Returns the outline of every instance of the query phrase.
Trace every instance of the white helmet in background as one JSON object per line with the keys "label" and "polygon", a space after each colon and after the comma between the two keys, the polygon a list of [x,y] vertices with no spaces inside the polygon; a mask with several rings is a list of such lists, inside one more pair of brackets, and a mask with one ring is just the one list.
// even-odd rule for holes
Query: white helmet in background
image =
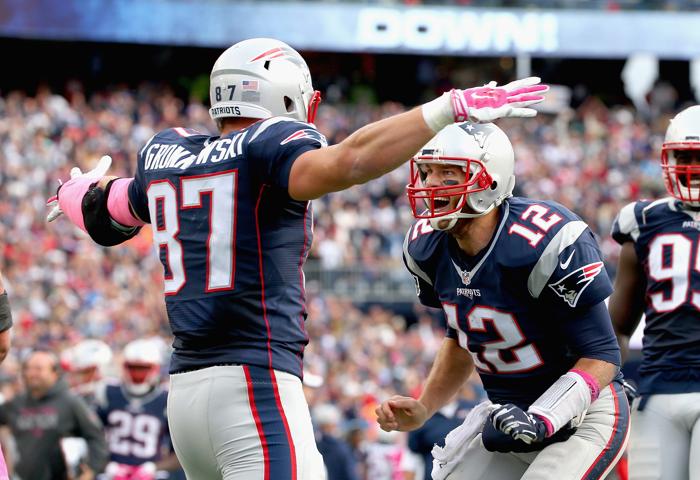
{"label": "white helmet in background", "polygon": [[85,395],[93,393],[99,383],[104,377],[105,371],[111,363],[113,357],[111,348],[103,341],[95,339],[87,339],[80,342],[71,348],[63,352],[61,356],[61,364],[68,373],[69,379],[72,388],[79,393]]}
{"label": "white helmet in background", "polygon": [[[514,167],[514,151],[508,138],[502,130],[493,124],[479,124],[467,122],[448,126],[439,132],[411,161],[411,178],[407,190],[410,204],[415,218],[427,218],[434,229],[447,230],[452,229],[460,218],[471,218],[483,216],[511,196],[515,184]],[[460,166],[466,174],[465,182],[435,186],[424,185],[427,176],[424,169],[427,164],[447,164]]]}
{"label": "white helmet in background", "polygon": [[672,119],[668,128],[662,148],[662,167],[665,185],[670,194],[674,197],[686,203],[696,207],[700,206],[700,164],[679,163],[678,152],[694,150],[700,150],[700,106],[696,105],[683,110]]}
{"label": "white helmet in background", "polygon": [[210,79],[210,98],[211,104],[210,115],[215,121],[228,117],[267,118],[275,116],[284,116],[305,122],[313,123],[321,94],[313,89],[309,70],[307,64],[298,52],[285,43],[271,38],[253,38],[236,43],[221,54],[213,66]]}
{"label": "white helmet in background", "polygon": [[139,339],[133,341],[126,345],[123,352],[123,374],[124,386],[129,393],[136,396],[141,396],[147,394],[157,386],[160,381],[160,369],[162,362],[162,352],[158,344],[153,341],[145,339]]}

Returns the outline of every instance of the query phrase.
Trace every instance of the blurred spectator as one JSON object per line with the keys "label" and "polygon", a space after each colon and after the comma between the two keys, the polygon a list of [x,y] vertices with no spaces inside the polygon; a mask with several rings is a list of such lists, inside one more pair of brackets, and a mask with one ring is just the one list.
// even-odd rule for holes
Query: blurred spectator
{"label": "blurred spectator", "polygon": [[327,472],[328,480],[358,480],[355,458],[352,454],[350,447],[344,440],[340,438],[338,429],[341,419],[341,415],[336,406],[328,404],[325,404],[315,407],[313,418],[319,430],[320,436],[317,440],[318,449],[323,457]]}
{"label": "blurred spectator", "polygon": [[77,480],[91,480],[104,469],[108,459],[107,444],[98,419],[83,401],[68,391],[68,386],[61,378],[58,357],[52,353],[45,351],[35,351],[25,360],[22,374],[27,391],[0,407],[0,425],[8,425],[16,442],[18,453],[14,468],[15,473],[22,479],[41,480],[55,480],[68,478],[67,467],[61,443],[63,439],[71,437],[83,438],[87,444],[87,456]]}
{"label": "blurred spectator", "polygon": [[367,463],[365,443],[366,441],[366,431],[368,426],[366,421],[359,419],[353,419],[347,421],[344,426],[345,436],[355,461],[357,475],[360,480],[368,480],[367,473]]}

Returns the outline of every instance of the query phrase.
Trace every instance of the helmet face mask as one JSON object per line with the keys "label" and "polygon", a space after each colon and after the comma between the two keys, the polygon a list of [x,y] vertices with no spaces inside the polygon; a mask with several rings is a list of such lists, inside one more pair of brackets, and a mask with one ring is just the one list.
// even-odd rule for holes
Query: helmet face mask
{"label": "helmet face mask", "polygon": [[155,343],[147,340],[135,340],[126,345],[124,350],[123,379],[124,386],[128,393],[137,396],[142,396],[152,391],[158,384],[160,379],[161,354]]}
{"label": "helmet face mask", "polygon": [[[444,157],[437,155],[417,155],[411,161],[411,181],[407,187],[410,204],[415,218],[434,218],[463,211],[467,205],[467,196],[490,187],[491,179],[483,164],[480,160],[460,157]],[[431,186],[426,183],[427,177],[424,168],[430,165],[437,166],[453,165],[459,167],[463,174],[462,182],[451,180],[442,181],[442,185]]]}
{"label": "helmet face mask", "polygon": [[210,99],[211,103],[210,116],[216,121],[230,117],[239,117],[264,119],[275,116],[284,116],[305,122],[313,123],[320,100],[320,93],[313,89],[310,73],[307,64],[298,52],[285,43],[278,40],[267,38],[256,38],[239,42],[222,53],[213,66],[210,79]]}
{"label": "helmet face mask", "polygon": [[675,198],[694,207],[700,207],[700,106],[694,106],[686,109],[676,115],[672,120],[667,130],[664,143],[662,147],[661,163],[664,181],[667,191]]}
{"label": "helmet face mask", "polygon": [[[448,230],[453,228],[459,219],[480,217],[488,213],[512,195],[514,184],[514,153],[511,144],[504,132],[492,124],[474,124],[467,122],[448,126],[437,134],[411,161],[411,173],[410,182],[407,186],[407,193],[414,217],[418,219],[429,219],[432,227],[439,230]],[[431,179],[433,168],[446,169],[450,166],[458,167],[461,174],[456,181],[451,178],[443,179],[441,172],[435,172],[436,177]]]}

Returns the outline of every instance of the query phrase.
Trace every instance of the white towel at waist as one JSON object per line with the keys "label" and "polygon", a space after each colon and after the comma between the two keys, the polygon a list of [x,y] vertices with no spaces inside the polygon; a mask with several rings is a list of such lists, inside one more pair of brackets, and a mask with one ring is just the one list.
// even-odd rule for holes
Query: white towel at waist
{"label": "white towel at waist", "polygon": [[489,401],[484,401],[472,409],[461,425],[449,432],[445,440],[445,447],[434,446],[432,450],[433,461],[432,476],[433,480],[444,480],[460,462],[468,446],[475,437],[482,431],[483,425],[491,411],[500,406]]}

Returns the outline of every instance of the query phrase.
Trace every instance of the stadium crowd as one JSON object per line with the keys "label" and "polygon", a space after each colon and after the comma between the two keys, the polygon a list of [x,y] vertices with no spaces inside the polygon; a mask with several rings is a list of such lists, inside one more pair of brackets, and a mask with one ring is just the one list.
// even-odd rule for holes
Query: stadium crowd
{"label": "stadium crowd", "polygon": [[[145,84],[135,89],[120,87],[87,95],[79,83],[70,83],[60,96],[43,86],[32,96],[22,92],[9,92],[0,97],[0,265],[11,297],[15,325],[13,350],[0,371],[1,393],[7,399],[19,388],[19,360],[37,345],[59,352],[83,338],[101,338],[117,352],[135,338],[158,337],[169,343],[168,323],[162,299],[161,266],[152,249],[148,228],[122,248],[108,249],[97,247],[67,222],[45,223],[45,202],[74,165],[89,171],[100,156],[108,152],[114,159],[113,174],[132,176],[137,151],[158,130],[179,125],[210,132],[215,130],[205,105],[197,101],[184,102],[163,85]],[[633,199],[663,195],[659,157],[663,133],[677,105],[661,100],[652,105],[653,122],[624,106],[607,106],[592,96],[575,108],[538,116],[535,120],[498,123],[511,137],[516,151],[517,194],[556,200],[580,214],[601,238],[609,274],[613,275],[618,247],[608,236],[612,220],[622,206]],[[369,442],[382,440],[373,420],[375,404],[393,392],[417,395],[443,336],[440,316],[416,306],[411,315],[400,315],[385,305],[361,306],[329,294],[323,288],[310,294],[307,326],[310,342],[305,359],[309,400],[313,411],[333,404],[341,415],[318,414],[338,424],[339,432],[357,432]],[[407,166],[373,182],[315,201],[315,238],[310,257],[326,271],[348,266],[387,271],[402,269],[401,254],[403,236],[412,219],[404,191],[409,176]],[[316,124],[333,144],[362,125],[406,108],[396,103],[330,103],[322,106]],[[357,458],[372,468],[358,449]],[[118,376],[118,360],[109,372]]]}

